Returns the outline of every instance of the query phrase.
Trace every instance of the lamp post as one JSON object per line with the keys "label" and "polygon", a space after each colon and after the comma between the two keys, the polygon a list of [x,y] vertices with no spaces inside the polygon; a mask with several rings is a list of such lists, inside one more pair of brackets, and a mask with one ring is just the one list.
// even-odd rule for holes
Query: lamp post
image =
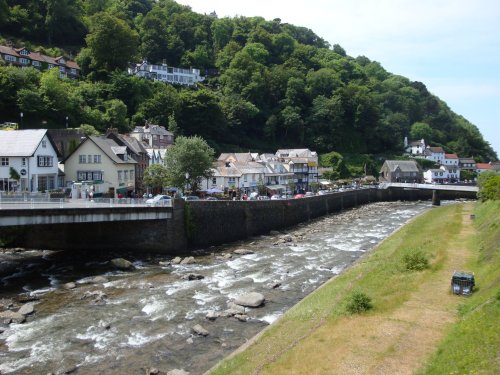
{"label": "lamp post", "polygon": [[23,127],[23,112],[20,112],[21,127],[22,130]]}
{"label": "lamp post", "polygon": [[68,127],[68,116],[65,117],[66,121],[66,130]]}
{"label": "lamp post", "polygon": [[188,189],[189,179],[189,174],[187,171],[185,174],[186,181],[185,186],[186,184],[185,191]]}

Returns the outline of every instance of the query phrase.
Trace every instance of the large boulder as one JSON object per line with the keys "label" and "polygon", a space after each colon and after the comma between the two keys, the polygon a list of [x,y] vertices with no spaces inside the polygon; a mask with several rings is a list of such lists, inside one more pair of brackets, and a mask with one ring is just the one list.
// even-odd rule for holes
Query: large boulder
{"label": "large boulder", "polygon": [[258,307],[262,305],[264,303],[265,299],[264,295],[260,293],[254,292],[252,292],[238,297],[234,302],[236,304],[241,306],[250,307]]}
{"label": "large boulder", "polygon": [[200,280],[204,278],[204,276],[200,274],[194,273],[189,273],[187,274],[182,276],[182,279],[191,281],[194,280]]}
{"label": "large boulder", "polygon": [[208,336],[209,334],[209,332],[204,328],[200,325],[198,324],[193,327],[192,326],[192,331],[196,334],[202,336]]}
{"label": "large boulder", "polygon": [[242,249],[237,249],[233,251],[234,254],[241,255],[254,254],[254,251],[247,249],[240,248]]}
{"label": "large boulder", "polygon": [[19,313],[25,316],[32,314],[34,311],[34,304],[32,303],[28,303],[23,305],[19,308],[18,313]]}
{"label": "large boulder", "polygon": [[25,317],[23,314],[9,310],[1,312],[0,313],[0,322],[2,321],[8,324],[12,322],[13,323],[22,323],[25,321]]}
{"label": "large boulder", "polygon": [[183,259],[180,263],[181,265],[192,264],[196,263],[195,258],[191,256],[189,257],[187,257]]}
{"label": "large boulder", "polygon": [[174,258],[173,258],[171,262],[173,264],[180,264],[182,260],[182,258],[178,256]]}
{"label": "large boulder", "polygon": [[116,268],[120,270],[131,270],[135,269],[134,265],[129,261],[123,258],[116,258],[111,260],[111,264]]}

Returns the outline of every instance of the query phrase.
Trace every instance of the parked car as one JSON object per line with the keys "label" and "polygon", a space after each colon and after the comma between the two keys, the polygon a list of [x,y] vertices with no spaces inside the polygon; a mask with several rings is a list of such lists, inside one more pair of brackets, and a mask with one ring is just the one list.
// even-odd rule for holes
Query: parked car
{"label": "parked car", "polygon": [[262,196],[258,196],[258,198],[256,199],[261,200],[270,200],[270,198],[268,196],[264,195]]}
{"label": "parked car", "polygon": [[205,198],[205,200],[210,201],[215,201],[219,200],[217,198],[212,196],[209,196]]}
{"label": "parked car", "polygon": [[286,199],[281,196],[277,194],[273,195],[272,195],[270,199],[273,200],[277,200]]}
{"label": "parked car", "polygon": [[315,195],[313,192],[308,192],[310,191],[306,192],[304,196],[307,197],[311,197]]}
{"label": "parked car", "polygon": [[167,195],[157,195],[152,198],[146,200],[146,205],[149,206],[159,206],[170,205],[171,199],[171,197]]}
{"label": "parked car", "polygon": [[303,198],[306,196],[303,194],[297,194],[293,196],[293,199],[298,199]]}
{"label": "parked car", "polygon": [[201,199],[197,196],[185,196],[182,198],[186,201],[197,201]]}

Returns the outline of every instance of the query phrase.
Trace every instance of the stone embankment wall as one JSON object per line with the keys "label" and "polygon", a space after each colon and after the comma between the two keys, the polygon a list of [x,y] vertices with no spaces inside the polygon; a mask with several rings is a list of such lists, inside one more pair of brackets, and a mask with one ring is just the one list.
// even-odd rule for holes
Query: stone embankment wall
{"label": "stone embankment wall", "polygon": [[[345,209],[376,201],[417,200],[429,200],[432,196],[432,190],[376,189],[363,189],[293,200],[261,201],[206,201],[186,202],[176,199],[171,218],[154,220],[130,220],[102,222],[5,226],[0,227],[1,246],[62,250],[111,251],[157,252],[171,255],[184,254],[194,249],[236,241],[290,227],[309,220]],[[440,199],[453,199],[461,197],[475,198],[462,193],[440,192]]]}

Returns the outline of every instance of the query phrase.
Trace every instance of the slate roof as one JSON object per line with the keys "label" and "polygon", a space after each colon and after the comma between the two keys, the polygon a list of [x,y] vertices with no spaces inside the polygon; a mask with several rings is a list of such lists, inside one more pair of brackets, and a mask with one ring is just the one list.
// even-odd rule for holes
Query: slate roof
{"label": "slate roof", "polygon": [[121,149],[126,149],[126,146],[120,146],[113,140],[108,138],[104,138],[99,136],[89,136],[87,139],[80,143],[76,149],[64,159],[63,163],[71,157],[81,146],[87,142],[92,142],[110,159],[116,164],[137,164],[137,162],[131,158],[125,161],[120,158],[113,150],[114,149],[117,151],[121,152]]}
{"label": "slate roof", "polygon": [[444,151],[442,147],[436,147],[430,146],[432,147],[428,147],[428,151],[429,150],[434,153],[444,153]]}
{"label": "slate roof", "polygon": [[[31,157],[35,152],[40,143],[47,132],[47,129],[31,129],[27,130],[0,130],[0,156],[7,157]],[[47,136],[57,154],[58,153],[57,148],[48,134]]]}
{"label": "slate roof", "polygon": [[418,164],[414,161],[408,160],[410,161],[400,160],[386,160],[385,163],[388,167],[391,172],[393,172],[399,167],[402,172],[420,172],[420,169]]}

